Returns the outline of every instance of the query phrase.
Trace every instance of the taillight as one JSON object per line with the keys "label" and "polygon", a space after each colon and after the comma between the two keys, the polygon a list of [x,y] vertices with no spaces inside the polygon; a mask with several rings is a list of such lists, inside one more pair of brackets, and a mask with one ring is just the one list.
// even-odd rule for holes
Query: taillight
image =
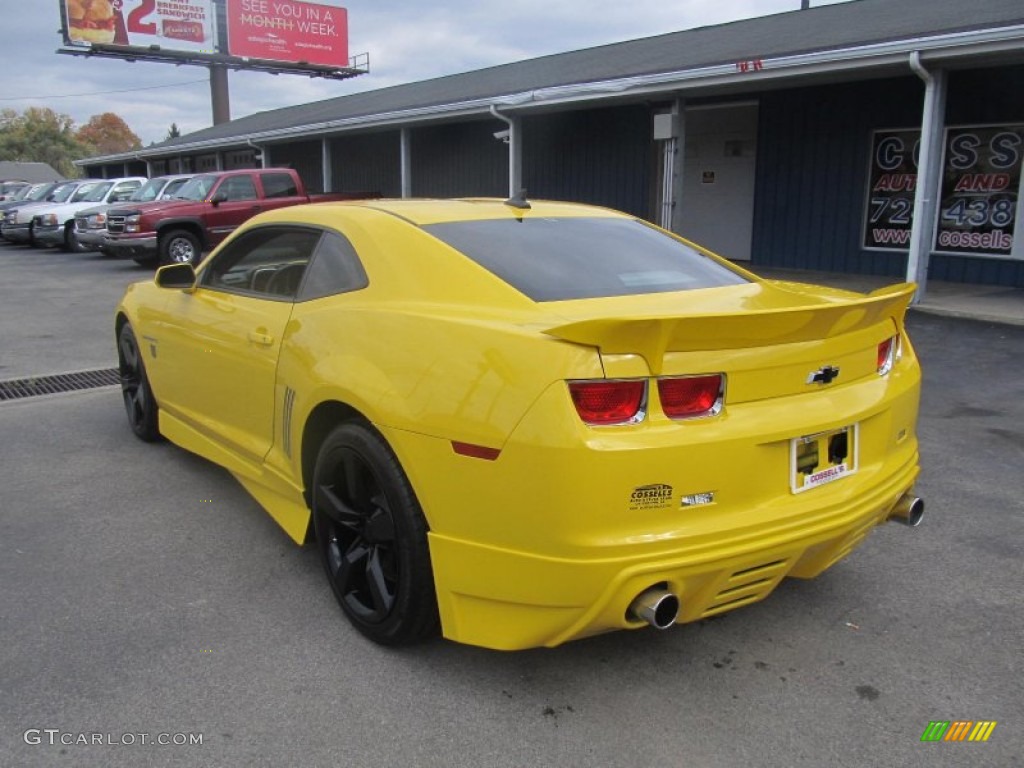
{"label": "taillight", "polygon": [[658,389],[663,411],[669,417],[675,419],[692,418],[715,414],[721,409],[724,387],[724,378],[722,374],[707,375],[673,378],[662,378],[658,380]]}
{"label": "taillight", "polygon": [[900,356],[901,350],[901,344],[900,335],[898,334],[878,344],[877,351],[877,371],[879,375],[883,376],[889,373]]}
{"label": "taillight", "polygon": [[590,425],[608,425],[623,424],[641,420],[646,393],[646,380],[597,380],[593,381],[568,381],[571,397],[581,420]]}

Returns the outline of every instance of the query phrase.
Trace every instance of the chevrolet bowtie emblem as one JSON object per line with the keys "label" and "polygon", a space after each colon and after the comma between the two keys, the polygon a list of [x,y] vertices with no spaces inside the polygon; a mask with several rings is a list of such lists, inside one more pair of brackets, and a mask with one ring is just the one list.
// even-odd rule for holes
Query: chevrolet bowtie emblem
{"label": "chevrolet bowtie emblem", "polygon": [[840,371],[839,367],[825,366],[815,371],[809,373],[807,379],[806,383],[811,384],[816,383],[824,385],[829,384],[839,377]]}

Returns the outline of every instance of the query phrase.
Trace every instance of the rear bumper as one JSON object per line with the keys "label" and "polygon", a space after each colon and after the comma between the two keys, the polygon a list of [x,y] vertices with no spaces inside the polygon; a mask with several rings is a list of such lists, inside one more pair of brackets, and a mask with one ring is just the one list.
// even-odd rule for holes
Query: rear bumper
{"label": "rear bumper", "polygon": [[656,585],[680,597],[679,623],[701,620],[766,598],[785,577],[813,578],[849,554],[875,526],[885,521],[897,501],[912,488],[918,472],[916,457],[870,495],[824,510],[801,525],[759,529],[742,536],[724,536],[714,547],[682,544],[644,556],[613,558],[602,557],[561,559],[492,547],[430,533],[430,545],[444,636],[460,642],[503,650],[558,645],[567,641],[621,629],[636,629],[647,625],[627,612],[636,596]]}
{"label": "rear bumper", "polygon": [[121,235],[108,235],[103,243],[102,251],[121,258],[130,258],[146,260],[155,260],[158,252],[158,240],[157,236],[129,237]]}

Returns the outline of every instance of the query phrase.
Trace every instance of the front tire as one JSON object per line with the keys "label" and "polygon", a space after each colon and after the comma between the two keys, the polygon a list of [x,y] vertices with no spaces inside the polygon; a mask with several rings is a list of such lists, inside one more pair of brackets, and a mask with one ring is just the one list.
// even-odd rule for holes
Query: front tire
{"label": "front tire", "polygon": [[201,254],[201,246],[197,237],[192,233],[183,229],[171,231],[160,237],[159,243],[160,259],[160,265],[188,263],[194,265],[198,264]]}
{"label": "front tire", "polygon": [[140,349],[131,326],[125,322],[118,335],[118,346],[119,368],[123,398],[130,427],[135,435],[146,442],[155,442],[161,439],[158,424],[158,406],[148,381]]}
{"label": "front tire", "polygon": [[335,596],[350,622],[367,638],[384,645],[407,645],[423,641],[438,634],[439,619],[427,538],[427,524],[408,480],[385,440],[367,424],[347,421],[334,429],[327,437],[318,454],[313,481],[313,520],[319,554]]}
{"label": "front tire", "polygon": [[78,236],[74,221],[70,221],[66,226],[65,235],[65,249],[73,253],[89,253],[93,248],[82,243]]}

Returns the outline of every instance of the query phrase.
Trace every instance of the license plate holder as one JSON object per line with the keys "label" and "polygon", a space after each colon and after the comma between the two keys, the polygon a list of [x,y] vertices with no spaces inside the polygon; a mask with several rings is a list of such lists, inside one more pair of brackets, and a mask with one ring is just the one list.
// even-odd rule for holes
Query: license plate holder
{"label": "license plate holder", "polygon": [[859,439],[859,424],[852,425],[794,438],[790,442],[790,484],[792,493],[797,494],[840,480],[856,472],[858,465]]}

